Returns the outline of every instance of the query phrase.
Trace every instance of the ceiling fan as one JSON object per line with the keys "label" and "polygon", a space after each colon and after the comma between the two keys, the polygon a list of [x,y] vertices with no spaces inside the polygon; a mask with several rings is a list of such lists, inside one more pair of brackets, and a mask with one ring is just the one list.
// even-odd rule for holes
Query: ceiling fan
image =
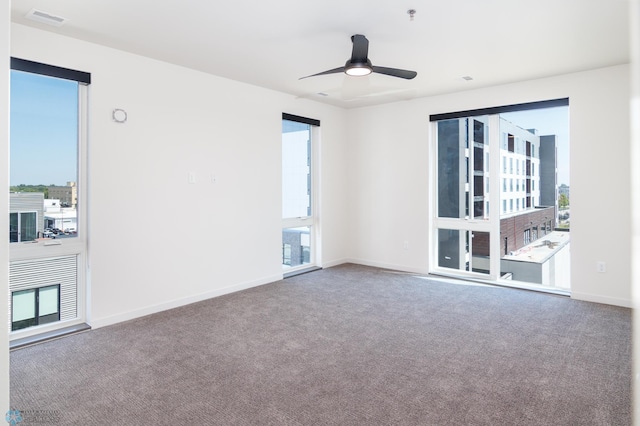
{"label": "ceiling fan", "polygon": [[315,76],[331,74],[343,72],[348,75],[355,76],[364,76],[373,73],[377,73],[405,79],[413,79],[418,72],[394,68],[374,66],[368,58],[368,49],[369,41],[364,35],[356,34],[351,37],[353,45],[351,58],[347,61],[343,67],[336,68],[300,78],[301,79]]}

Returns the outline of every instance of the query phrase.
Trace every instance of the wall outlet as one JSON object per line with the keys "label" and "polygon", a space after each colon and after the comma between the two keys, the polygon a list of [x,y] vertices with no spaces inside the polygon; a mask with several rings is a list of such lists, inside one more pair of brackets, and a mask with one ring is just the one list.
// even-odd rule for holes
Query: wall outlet
{"label": "wall outlet", "polygon": [[188,183],[191,184],[195,184],[197,180],[195,172],[189,172],[187,178]]}
{"label": "wall outlet", "polygon": [[603,261],[597,261],[596,264],[596,270],[598,273],[602,273],[606,272],[606,263]]}
{"label": "wall outlet", "polygon": [[409,242],[405,240],[403,244],[403,248],[404,250],[408,250],[409,248]]}

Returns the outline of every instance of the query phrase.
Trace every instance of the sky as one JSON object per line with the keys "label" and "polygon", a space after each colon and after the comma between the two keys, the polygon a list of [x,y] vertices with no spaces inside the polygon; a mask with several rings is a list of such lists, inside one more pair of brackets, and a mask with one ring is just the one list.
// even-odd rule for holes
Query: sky
{"label": "sky", "polygon": [[570,186],[569,147],[569,107],[560,107],[505,113],[500,114],[500,116],[524,129],[537,129],[540,136],[547,135],[556,135],[558,159],[557,163],[558,171],[558,185],[565,184]]}
{"label": "sky", "polygon": [[78,110],[78,82],[11,70],[10,167],[10,185],[56,185],[63,186],[70,181],[77,182]]}

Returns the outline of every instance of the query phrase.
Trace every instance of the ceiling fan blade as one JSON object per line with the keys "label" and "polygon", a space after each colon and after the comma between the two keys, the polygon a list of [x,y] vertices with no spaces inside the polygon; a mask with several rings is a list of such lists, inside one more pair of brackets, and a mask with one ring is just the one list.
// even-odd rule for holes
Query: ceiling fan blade
{"label": "ceiling fan blade", "polygon": [[352,52],[351,63],[366,63],[368,60],[368,51],[369,41],[364,35],[356,34],[351,37],[353,45]]}
{"label": "ceiling fan blade", "polygon": [[303,79],[311,77],[316,76],[331,74],[340,73],[344,72],[345,68],[344,66],[342,67],[336,68],[318,73],[299,78],[299,79]]}
{"label": "ceiling fan blade", "polygon": [[417,76],[417,72],[413,71],[393,68],[374,66],[372,68],[374,73],[378,73],[401,78],[406,79],[412,79]]}

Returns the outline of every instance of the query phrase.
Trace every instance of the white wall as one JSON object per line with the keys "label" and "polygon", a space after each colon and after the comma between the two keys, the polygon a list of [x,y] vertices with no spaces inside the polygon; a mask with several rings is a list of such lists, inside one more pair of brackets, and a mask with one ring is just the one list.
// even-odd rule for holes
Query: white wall
{"label": "white wall", "polygon": [[[622,65],[608,68],[506,85],[348,111],[350,127],[349,152],[351,167],[349,173],[352,255],[353,261],[367,264],[427,273],[429,265],[427,194],[429,190],[429,115],[433,114],[567,97],[570,99],[571,179],[572,224],[571,229],[571,264],[572,294],[574,298],[626,306],[631,305],[630,267],[631,263],[629,230],[631,225],[630,213],[629,112],[629,65]],[[596,261],[606,261],[607,273],[596,273]],[[409,250],[404,249],[404,241],[409,242]]]}
{"label": "white wall", "polygon": [[[344,119],[342,110],[127,53],[14,24],[11,30],[11,56],[90,72],[89,199],[90,324],[96,327],[281,278],[281,113],[285,112],[321,120],[321,211],[324,264],[339,264],[348,255],[341,243],[347,225],[343,218],[346,212]],[[113,123],[110,111],[121,107],[129,113],[126,124]],[[196,173],[196,184],[188,183],[187,174]],[[124,222],[130,224],[126,230],[117,225]],[[167,200],[159,207],[158,200]]]}
{"label": "white wall", "polygon": [[[0,50],[0,129],[4,129],[0,134],[0,164],[8,164],[9,158],[9,59],[10,33],[9,29],[10,15],[10,0],[0,9]],[[0,297],[0,304],[0,416],[4,416],[9,408],[9,363],[8,310],[8,297]],[[8,280],[8,226],[0,226],[0,241],[4,242],[0,247],[0,293],[7,296],[9,291]],[[8,224],[9,198],[7,190],[0,199],[0,223]],[[9,175],[8,170],[5,166],[0,174],[0,187],[9,188]]]}

